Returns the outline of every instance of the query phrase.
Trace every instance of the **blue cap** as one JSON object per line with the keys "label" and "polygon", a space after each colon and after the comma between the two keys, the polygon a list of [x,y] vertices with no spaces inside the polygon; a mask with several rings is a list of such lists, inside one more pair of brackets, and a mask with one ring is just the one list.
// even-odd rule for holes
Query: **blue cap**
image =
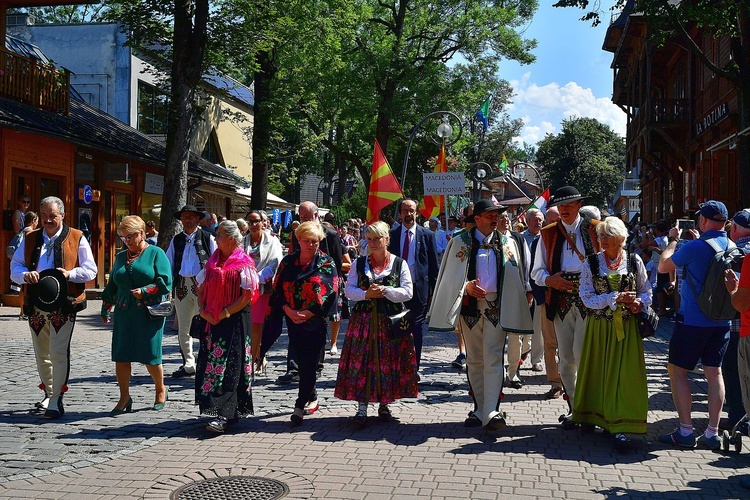
{"label": "blue cap", "polygon": [[733,216],[732,221],[738,225],[747,229],[750,229],[750,210],[745,209],[738,212]]}
{"label": "blue cap", "polygon": [[726,221],[728,218],[728,212],[726,206],[722,202],[711,200],[699,206],[700,210],[695,213],[700,215],[709,220],[720,222]]}

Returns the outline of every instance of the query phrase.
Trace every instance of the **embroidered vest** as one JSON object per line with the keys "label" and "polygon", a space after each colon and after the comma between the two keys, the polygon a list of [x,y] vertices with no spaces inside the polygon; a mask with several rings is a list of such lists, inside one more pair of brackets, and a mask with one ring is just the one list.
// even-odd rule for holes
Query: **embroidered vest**
{"label": "embroidered vest", "polygon": [[[194,240],[194,244],[199,261],[202,270],[209,257],[210,245],[210,234],[199,227],[196,231]],[[182,259],[187,239],[187,236],[183,231],[174,237],[174,249],[173,274],[173,281],[176,282],[180,276],[179,274],[181,267]]]}
{"label": "embroidered vest", "polygon": [[[566,241],[566,239],[563,233],[564,229],[561,220],[542,228],[540,237],[545,247],[547,255],[547,268],[550,275],[553,275],[561,271],[561,266],[563,246]],[[585,218],[582,218],[580,229],[584,247],[584,256],[595,254],[600,250],[598,238],[596,234],[596,227],[599,222]],[[559,308],[561,292],[550,287],[547,287],[545,300],[547,317],[552,322]]]}
{"label": "embroidered vest", "polygon": [[[54,241],[52,249],[55,268],[70,270],[79,266],[78,251],[80,241],[83,236],[82,232],[64,224],[60,236]],[[27,269],[36,271],[40,258],[41,250],[44,245],[43,229],[37,229],[26,233],[25,260]],[[74,297],[69,310],[62,311],[68,313],[76,313],[86,308],[85,283],[73,283],[68,280],[68,297]],[[28,308],[26,286],[24,286],[24,309]]]}

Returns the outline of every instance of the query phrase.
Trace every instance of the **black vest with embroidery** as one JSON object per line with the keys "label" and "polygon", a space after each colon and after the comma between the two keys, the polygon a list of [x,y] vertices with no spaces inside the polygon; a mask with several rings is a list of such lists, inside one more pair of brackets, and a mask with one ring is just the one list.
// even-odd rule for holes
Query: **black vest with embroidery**
{"label": "black vest with embroidery", "polygon": [[[592,281],[594,290],[597,295],[607,294],[613,292],[609,280],[608,275],[601,275],[598,254],[594,254],[587,257],[592,276]],[[625,275],[621,275],[618,288],[618,292],[637,291],[636,267],[635,260],[632,254],[628,254],[628,271]],[[586,313],[591,315],[596,318],[600,319],[604,318],[608,321],[613,321],[614,313],[609,306],[602,309],[596,309],[586,308]],[[622,317],[624,322],[630,318],[632,314],[628,308],[622,308]]]}
{"label": "black vest with embroidery", "polygon": [[[209,257],[210,247],[210,233],[197,228],[194,239],[194,245],[199,260],[200,268],[203,269]],[[183,231],[174,237],[173,245],[174,251],[173,270],[173,280],[176,282],[180,276],[179,274],[181,267],[182,259],[187,240],[187,236]]]}
{"label": "black vest with embroidery", "polygon": [[[372,283],[385,286],[396,287],[400,286],[400,278],[402,265],[404,261],[399,257],[391,255],[394,260],[391,272],[386,276],[372,281],[365,271],[365,265],[367,257],[361,257],[356,260],[357,285],[360,289],[367,290]],[[356,302],[352,312],[363,312],[371,310],[373,304],[381,311],[389,315],[396,314],[404,307],[402,303],[395,303],[385,298],[379,299],[368,299]]]}

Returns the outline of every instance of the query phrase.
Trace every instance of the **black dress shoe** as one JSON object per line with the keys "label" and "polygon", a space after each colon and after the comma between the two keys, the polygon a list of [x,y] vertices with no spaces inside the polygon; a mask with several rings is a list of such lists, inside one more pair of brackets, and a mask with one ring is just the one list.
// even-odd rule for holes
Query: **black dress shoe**
{"label": "black dress shoe", "polygon": [[299,374],[295,372],[289,372],[285,374],[278,377],[277,382],[282,383],[291,383],[297,381],[299,381]]}
{"label": "black dress shoe", "polygon": [[519,379],[515,379],[517,380],[507,381],[507,385],[512,388],[515,389],[520,389],[524,387],[524,382]]}
{"label": "black dress shoe", "polygon": [[504,417],[504,414],[498,414],[491,418],[487,425],[482,428],[487,431],[498,431],[503,429],[508,425]]}
{"label": "black dress shoe", "polygon": [[63,406],[62,397],[58,398],[57,409],[52,408],[48,408],[42,416],[42,418],[50,420],[57,419],[63,416],[65,412]]}
{"label": "black dress shoe", "polygon": [[561,425],[564,430],[572,430],[576,429],[580,427],[580,424],[576,423],[577,422],[572,421],[572,419],[568,417],[561,420]]}
{"label": "black dress shoe", "polygon": [[464,421],[463,426],[469,428],[480,427],[482,426],[482,422],[473,412],[469,412],[468,416]]}
{"label": "black dress shoe", "polygon": [[180,366],[175,372],[173,372],[171,376],[174,378],[178,378],[191,377],[195,375],[195,372],[191,373],[190,373],[186,371],[184,366]]}

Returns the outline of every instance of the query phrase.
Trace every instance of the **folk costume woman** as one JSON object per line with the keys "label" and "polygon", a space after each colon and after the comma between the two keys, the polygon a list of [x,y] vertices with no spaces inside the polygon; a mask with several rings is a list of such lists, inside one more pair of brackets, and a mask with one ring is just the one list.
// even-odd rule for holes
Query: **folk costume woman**
{"label": "folk costume woman", "polygon": [[216,415],[216,419],[207,424],[208,431],[222,433],[240,418],[253,413],[251,382],[253,373],[251,353],[251,323],[250,302],[257,296],[259,282],[254,263],[241,246],[242,236],[235,221],[223,221],[218,227],[216,239],[217,249],[208,260],[205,267],[196,277],[199,286],[198,295],[199,313],[207,322],[206,331],[201,337],[197,365],[195,385],[196,402],[199,406],[201,414]]}
{"label": "folk costume woman", "polygon": [[319,251],[319,245],[325,234],[321,225],[316,221],[308,221],[299,225],[295,232],[299,245],[299,250],[288,255],[282,260],[277,271],[269,304],[269,311],[264,328],[260,356],[262,358],[282,333],[282,319],[286,317],[290,349],[294,349],[298,354],[299,389],[291,420],[294,425],[301,425],[305,414],[312,414],[319,408],[315,386],[318,358],[326,343],[327,319],[336,303],[338,291],[338,277],[335,263],[331,257]]}
{"label": "folk costume woman", "polygon": [[259,357],[262,329],[268,309],[273,280],[279,263],[283,257],[283,248],[278,238],[263,229],[263,218],[260,210],[252,210],[247,215],[248,232],[245,236],[243,245],[245,252],[253,258],[259,277],[260,286],[259,295],[252,305],[252,355],[257,368],[264,372],[266,363],[265,359]]}
{"label": "folk costume woman", "polygon": [[340,399],[359,402],[354,421],[355,425],[363,427],[367,424],[367,403],[379,402],[378,416],[387,421],[393,416],[387,404],[401,398],[413,398],[418,396],[418,380],[413,336],[409,335],[399,338],[390,338],[383,301],[403,303],[412,298],[412,283],[409,268],[403,260],[387,251],[389,239],[389,227],[385,222],[379,221],[368,226],[365,232],[370,253],[369,257],[359,257],[349,272],[346,288],[347,297],[354,304],[341,355],[334,396]]}
{"label": "folk costume woman", "polygon": [[145,223],[139,216],[125,216],[118,226],[118,232],[127,249],[118,253],[110,273],[110,279],[102,294],[103,301],[101,315],[105,324],[110,322],[112,308],[114,307],[114,320],[112,340],[112,359],[115,363],[115,371],[120,394],[118,403],[110,412],[111,416],[132,412],[133,401],[129,393],[132,362],[144,363],[155,384],[155,397],[152,410],[163,410],[168,398],[168,390],[164,384],[162,360],[162,342],[165,317],[155,318],[149,314],[146,306],[157,304],[169,293],[172,283],[172,274],[168,258],[163,250],[146,242]]}
{"label": "folk costume woman", "polygon": [[642,260],[636,255],[626,253],[623,248],[628,235],[625,224],[617,218],[608,217],[597,226],[597,234],[603,250],[588,258],[582,269],[580,284],[580,298],[588,310],[585,334],[578,374],[572,420],[591,430],[597,425],[615,436],[615,447],[622,448],[628,441],[627,434],[645,434],[648,405],[647,382],[642,339],[638,330],[635,315],[652,302],[652,292]]}

